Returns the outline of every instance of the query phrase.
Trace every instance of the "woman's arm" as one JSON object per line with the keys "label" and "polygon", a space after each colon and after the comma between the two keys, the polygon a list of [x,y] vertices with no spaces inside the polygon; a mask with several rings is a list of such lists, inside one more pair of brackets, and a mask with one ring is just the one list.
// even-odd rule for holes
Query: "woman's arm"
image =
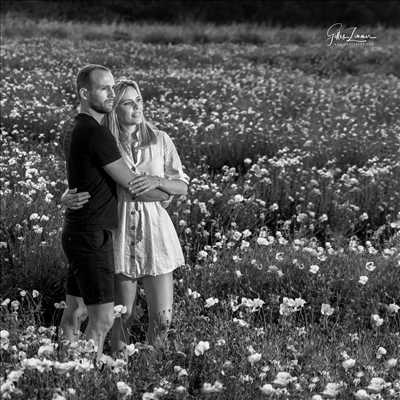
{"label": "woman's arm", "polygon": [[170,199],[170,196],[166,191],[158,189],[153,189],[145,192],[141,194],[136,196],[131,194],[130,192],[126,191],[128,202],[130,198],[131,200],[132,201],[152,202],[159,201],[166,201]]}
{"label": "woman's arm", "polygon": [[170,195],[187,195],[188,185],[184,181],[177,179],[172,179],[162,178],[157,176],[147,175],[141,175],[134,178],[129,184],[130,190],[138,196],[139,196],[151,190],[158,189],[167,193]]}
{"label": "woman's arm", "polygon": [[[88,192],[77,192],[77,188],[71,189],[67,188],[61,197],[61,203],[64,207],[75,210],[82,208],[89,200],[91,196]],[[127,200],[132,199],[131,201],[154,202],[158,201],[163,202],[170,200],[170,195],[164,191],[156,189],[154,189],[134,198],[131,193],[127,190],[125,191],[127,196],[126,197]]]}
{"label": "woman's arm", "polygon": [[165,191],[171,195],[175,194],[178,195],[187,195],[188,189],[188,184],[182,180],[176,179],[159,178],[160,180],[159,188]]}

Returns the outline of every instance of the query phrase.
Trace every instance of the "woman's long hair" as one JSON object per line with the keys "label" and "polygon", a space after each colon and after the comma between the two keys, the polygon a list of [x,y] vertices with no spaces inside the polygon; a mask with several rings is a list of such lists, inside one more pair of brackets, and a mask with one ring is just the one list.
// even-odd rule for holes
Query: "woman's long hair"
{"label": "woman's long hair", "polygon": [[[104,125],[107,126],[115,138],[120,149],[126,152],[130,146],[129,139],[122,131],[117,115],[116,110],[127,88],[132,87],[136,90],[140,97],[142,97],[138,84],[132,80],[127,80],[119,80],[114,87],[115,97],[113,108],[111,112],[104,118]],[[138,147],[144,147],[153,143],[156,141],[157,133],[157,129],[147,121],[146,121],[142,112],[142,120],[138,127]]]}

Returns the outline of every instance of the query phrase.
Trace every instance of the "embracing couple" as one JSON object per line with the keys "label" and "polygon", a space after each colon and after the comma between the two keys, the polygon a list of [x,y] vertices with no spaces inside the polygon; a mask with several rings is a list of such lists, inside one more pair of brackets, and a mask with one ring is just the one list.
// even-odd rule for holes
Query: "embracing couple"
{"label": "embracing couple", "polygon": [[[69,189],[63,194],[62,201],[67,207],[62,235],[62,246],[69,263],[66,291],[66,304],[60,325],[60,330],[63,340],[76,341],[81,323],[88,317],[86,339],[93,339],[98,348],[97,362],[102,355],[105,337],[112,327],[111,345],[113,354],[123,351],[127,343],[128,330],[137,291],[137,279],[142,279],[148,307],[149,319],[147,338],[150,344],[156,346],[163,343],[172,318],[173,296],[173,270],[184,264],[184,256],[173,224],[165,208],[173,195],[183,195],[187,193],[189,178],[183,171],[181,161],[171,138],[164,132],[157,129],[145,120],[143,113],[143,101],[137,82],[129,80],[121,80],[116,83],[110,70],[102,65],[87,65],[79,71],[76,82],[80,106],[73,130],[65,142],[66,163]],[[114,320],[114,304],[126,306],[126,313]]]}

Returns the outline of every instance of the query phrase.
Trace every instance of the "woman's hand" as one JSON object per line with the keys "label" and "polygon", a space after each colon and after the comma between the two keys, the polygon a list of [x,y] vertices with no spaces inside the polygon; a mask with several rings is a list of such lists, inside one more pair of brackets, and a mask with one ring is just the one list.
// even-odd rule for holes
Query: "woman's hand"
{"label": "woman's hand", "polygon": [[129,184],[129,191],[133,194],[137,196],[139,196],[150,190],[156,189],[160,186],[160,182],[161,178],[156,176],[148,175],[140,175],[131,180]]}
{"label": "woman's hand", "polygon": [[75,189],[67,189],[63,194],[61,198],[61,202],[64,207],[75,210],[82,208],[84,204],[85,204],[89,201],[90,195],[88,192],[81,192],[77,193],[77,188],[73,188]]}

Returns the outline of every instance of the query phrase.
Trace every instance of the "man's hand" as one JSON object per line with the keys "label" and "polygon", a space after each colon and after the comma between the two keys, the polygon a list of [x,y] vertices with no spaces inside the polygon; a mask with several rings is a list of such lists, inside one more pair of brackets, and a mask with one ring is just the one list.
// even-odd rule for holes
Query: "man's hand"
{"label": "man's hand", "polygon": [[160,186],[160,182],[161,178],[156,176],[148,175],[141,175],[136,177],[129,182],[129,191],[136,196],[139,196],[151,190],[156,189]]}
{"label": "man's hand", "polygon": [[63,194],[61,198],[61,202],[64,207],[75,210],[82,208],[84,204],[85,204],[89,201],[90,195],[88,192],[81,192],[77,193],[77,188],[71,189],[67,189]]}

